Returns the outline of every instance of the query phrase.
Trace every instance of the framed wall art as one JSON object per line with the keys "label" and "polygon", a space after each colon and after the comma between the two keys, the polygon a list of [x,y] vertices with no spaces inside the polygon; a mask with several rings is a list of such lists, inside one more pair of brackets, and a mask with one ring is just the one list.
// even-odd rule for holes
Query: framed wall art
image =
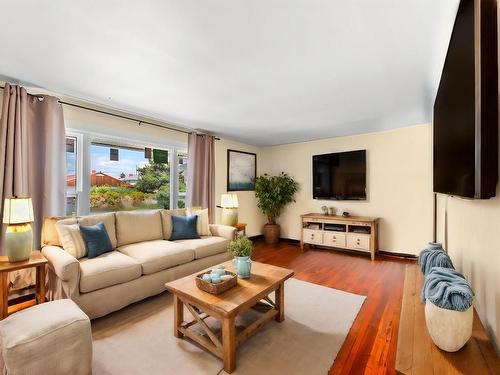
{"label": "framed wall art", "polygon": [[256,154],[252,153],[228,149],[227,152],[227,191],[253,191],[255,186],[256,170]]}

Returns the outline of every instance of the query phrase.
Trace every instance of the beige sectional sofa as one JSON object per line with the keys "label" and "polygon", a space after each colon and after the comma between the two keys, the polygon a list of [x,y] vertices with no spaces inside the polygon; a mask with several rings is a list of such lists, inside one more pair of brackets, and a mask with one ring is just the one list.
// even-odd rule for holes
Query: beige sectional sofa
{"label": "beige sectional sofa", "polygon": [[[185,210],[157,210],[118,212],[94,215],[78,218],[46,218],[42,232],[42,252],[49,262],[48,295],[50,299],[70,298],[75,301],[91,319],[103,316],[142,299],[163,292],[165,283],[231,259],[226,247],[236,234],[235,228],[221,225],[210,225],[211,236],[203,236],[199,239],[187,240],[169,241],[172,230],[171,215],[185,215]],[[77,259],[63,249],[55,227],[56,223],[92,225],[103,221],[114,249],[114,250],[92,259],[84,258]]]}

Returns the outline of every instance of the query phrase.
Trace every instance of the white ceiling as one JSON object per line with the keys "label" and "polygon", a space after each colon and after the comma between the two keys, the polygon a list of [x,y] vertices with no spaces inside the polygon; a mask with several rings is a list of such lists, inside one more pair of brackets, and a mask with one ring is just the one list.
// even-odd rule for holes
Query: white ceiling
{"label": "white ceiling", "polygon": [[375,131],[430,122],[433,104],[459,0],[153,0],[129,1],[10,0],[1,2],[0,75],[76,98],[142,115],[258,145],[272,145]]}

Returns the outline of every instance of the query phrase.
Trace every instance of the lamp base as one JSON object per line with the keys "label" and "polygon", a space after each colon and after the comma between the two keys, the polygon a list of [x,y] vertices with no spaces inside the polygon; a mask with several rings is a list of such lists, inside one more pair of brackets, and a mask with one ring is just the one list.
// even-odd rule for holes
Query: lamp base
{"label": "lamp base", "polygon": [[31,253],[33,245],[33,234],[31,224],[27,223],[25,224],[8,225],[6,232],[5,243],[6,252],[9,262],[17,262],[27,260],[30,258]]}
{"label": "lamp base", "polygon": [[238,222],[238,209],[236,208],[222,208],[221,219],[221,223],[222,225],[233,226],[237,224]]}

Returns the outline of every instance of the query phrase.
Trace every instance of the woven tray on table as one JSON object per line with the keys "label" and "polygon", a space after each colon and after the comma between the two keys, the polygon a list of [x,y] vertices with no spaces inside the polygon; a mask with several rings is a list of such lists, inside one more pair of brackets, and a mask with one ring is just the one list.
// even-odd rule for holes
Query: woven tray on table
{"label": "woven tray on table", "polygon": [[219,282],[221,283],[211,283],[206,281],[201,278],[206,272],[197,275],[195,279],[196,279],[196,284],[198,288],[206,292],[213,294],[220,294],[229,289],[237,285],[237,275],[233,273],[226,270],[225,274],[235,276],[231,279],[224,281]]}

